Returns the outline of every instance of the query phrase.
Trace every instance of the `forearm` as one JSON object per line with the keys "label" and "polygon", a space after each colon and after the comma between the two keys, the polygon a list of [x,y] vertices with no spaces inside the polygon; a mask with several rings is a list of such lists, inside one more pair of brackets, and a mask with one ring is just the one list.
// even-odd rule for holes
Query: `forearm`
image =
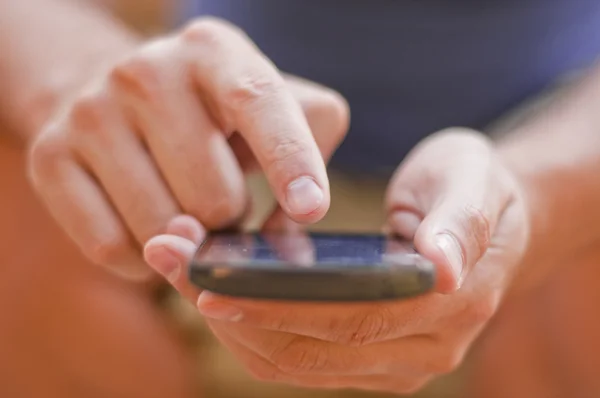
{"label": "forearm", "polygon": [[24,142],[34,135],[52,112],[97,69],[121,56],[137,42],[138,38],[109,15],[90,2],[71,0],[2,0],[0,4],[0,85],[0,122],[3,131],[9,130],[17,140]]}
{"label": "forearm", "polygon": [[551,272],[551,267],[571,262],[579,253],[600,240],[600,68],[596,68],[527,123],[499,142],[499,148],[501,155],[523,184],[529,205],[532,219],[532,238],[526,260],[526,268],[533,270],[533,275],[538,276]]}

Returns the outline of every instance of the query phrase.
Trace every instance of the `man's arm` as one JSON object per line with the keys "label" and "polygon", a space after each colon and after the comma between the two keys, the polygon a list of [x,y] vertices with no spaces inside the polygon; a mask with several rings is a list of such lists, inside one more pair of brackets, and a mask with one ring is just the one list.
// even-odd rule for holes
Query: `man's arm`
{"label": "man's arm", "polygon": [[23,143],[36,133],[46,119],[72,91],[80,86],[96,70],[113,61],[137,44],[139,39],[131,32],[94,3],[68,0],[5,0],[0,2],[0,88],[0,124],[14,134],[14,138]]}
{"label": "man's arm", "polygon": [[527,194],[532,218],[532,241],[525,261],[528,273],[533,266],[532,276],[537,277],[547,273],[549,266],[572,263],[579,254],[600,240],[600,68],[596,68],[557,98],[539,114],[498,142],[501,155],[522,182]]}

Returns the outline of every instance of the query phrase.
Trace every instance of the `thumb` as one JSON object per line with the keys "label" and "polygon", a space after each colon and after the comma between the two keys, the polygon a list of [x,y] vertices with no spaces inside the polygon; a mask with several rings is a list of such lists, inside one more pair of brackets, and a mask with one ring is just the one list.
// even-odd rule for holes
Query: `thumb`
{"label": "thumb", "polygon": [[469,273],[490,247],[490,242],[500,218],[512,199],[511,179],[497,158],[493,147],[488,140],[477,133],[460,129],[437,133],[422,143],[411,154],[397,171],[391,182],[388,193],[387,204],[390,222],[397,218],[399,213],[414,213],[412,217],[402,216],[400,232],[407,237],[414,237],[414,244],[417,250],[437,266],[437,291],[441,293],[451,293],[459,289]]}
{"label": "thumb", "polygon": [[198,246],[205,237],[206,232],[201,224],[194,218],[190,216],[184,215],[173,218],[167,228],[166,234],[156,236],[149,240],[144,247],[144,257],[147,263],[156,271],[171,283],[174,288],[177,289],[180,294],[191,302],[195,303],[201,291],[189,281],[187,271],[187,265],[194,255]]}
{"label": "thumb", "polygon": [[480,179],[458,178],[453,181],[447,181],[446,187],[439,195],[416,231],[414,241],[417,250],[423,255],[438,265],[438,283],[437,290],[441,293],[450,293],[460,289],[467,275],[490,247],[491,240],[500,217],[509,202],[508,198],[496,184],[483,183]]}
{"label": "thumb", "polygon": [[489,247],[491,231],[490,222],[492,215],[477,207],[463,202],[449,200],[442,203],[430,212],[417,230],[414,241],[417,250],[423,255],[438,265],[438,283],[437,290],[442,293],[450,293],[459,289],[468,273],[484,254]]}

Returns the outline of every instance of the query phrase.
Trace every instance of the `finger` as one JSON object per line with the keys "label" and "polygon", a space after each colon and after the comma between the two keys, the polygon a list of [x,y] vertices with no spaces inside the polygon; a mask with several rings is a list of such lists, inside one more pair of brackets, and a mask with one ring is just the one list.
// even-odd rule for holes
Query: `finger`
{"label": "finger", "polygon": [[411,213],[414,217],[423,219],[414,233],[414,242],[418,251],[437,265],[438,283],[436,289],[443,293],[450,293],[459,289],[468,273],[487,251],[498,220],[511,199],[504,176],[499,174],[500,168],[489,143],[478,134],[454,130],[447,133],[441,133],[430,139],[412,154],[394,176],[388,194],[388,207],[392,214]]}
{"label": "finger", "polygon": [[[327,164],[335,151],[346,135],[349,125],[349,108],[343,97],[334,91],[312,82],[294,76],[286,75],[287,86],[294,97],[299,103],[307,119],[310,129],[325,162]],[[284,210],[278,204],[267,219],[265,226],[266,230],[298,231],[300,226],[287,216]]]}
{"label": "finger", "polygon": [[291,234],[300,234],[303,230],[303,226],[295,222],[291,219],[286,214],[279,205],[276,205],[274,210],[272,211],[263,224],[261,230],[267,233],[269,232],[274,233],[280,233],[285,232]]}
{"label": "finger", "polygon": [[417,230],[422,221],[422,216],[415,213],[404,210],[403,212],[398,210],[389,215],[386,226],[388,232],[392,232],[403,238],[409,240],[413,240]]}
{"label": "finger", "polygon": [[350,121],[350,113],[349,106],[344,97],[335,91],[311,81],[290,75],[285,75],[286,84],[291,93],[299,104],[307,120],[310,130],[321,153],[323,159],[327,164],[335,151],[344,139],[348,130]]}
{"label": "finger", "polygon": [[30,179],[49,211],[68,235],[91,261],[99,265],[107,266],[113,272],[135,279],[145,279],[151,274],[151,270],[143,261],[139,248],[108,201],[104,192],[79,164],[69,156],[63,140],[58,134],[48,133],[35,143],[30,153]]}
{"label": "finger", "polygon": [[125,119],[115,108],[115,104],[102,90],[80,97],[71,112],[70,123],[71,141],[76,148],[79,156],[100,183],[123,220],[142,247],[151,237],[165,232],[168,221],[180,212],[177,202],[172,196],[150,156],[136,135],[132,132]]}
{"label": "finger", "polygon": [[238,133],[234,132],[228,139],[228,142],[238,161],[241,168],[246,175],[248,175],[260,172],[260,166],[257,162],[252,151],[242,136]]}
{"label": "finger", "polygon": [[258,50],[242,32],[223,22],[205,19],[190,25],[180,37],[195,68],[194,76],[200,89],[227,131],[238,131],[248,144],[265,174],[278,201],[290,217],[300,222],[313,222],[322,218],[329,206],[329,184],[324,163],[301,108],[291,94],[278,70]]}
{"label": "finger", "polygon": [[442,307],[441,296],[425,296],[405,301],[389,303],[356,303],[350,304],[328,303],[295,303],[239,299],[221,296],[205,291],[199,297],[197,304],[199,311],[208,318],[233,322],[262,329],[290,333],[344,345],[362,346],[427,332],[429,325],[439,317],[438,310]]}
{"label": "finger", "polygon": [[315,248],[313,242],[307,234],[299,231],[295,233],[289,231],[283,234],[277,232],[286,226],[273,226],[274,220],[271,220],[270,224],[263,227],[263,235],[268,244],[271,246],[280,260],[293,266],[308,267],[315,265]]}
{"label": "finger", "polygon": [[176,39],[167,38],[152,43],[118,66],[111,75],[113,86],[122,106],[127,109],[154,157],[171,190],[185,212],[195,217],[209,229],[225,228],[238,221],[243,215],[248,201],[244,178],[234,155],[223,132],[217,125],[196,93]]}
{"label": "finger", "polygon": [[348,374],[319,374],[319,372],[308,374],[296,374],[288,372],[285,366],[282,368],[263,357],[239,342],[230,335],[228,325],[216,322],[211,322],[211,328],[220,341],[225,344],[255,378],[262,381],[289,384],[307,388],[317,388],[332,389],[355,388],[366,390],[372,390],[387,391],[399,393],[409,393],[421,388],[431,377],[424,375],[407,375],[401,372],[395,373],[362,375]]}
{"label": "finger", "polygon": [[[334,152],[345,137],[349,127],[350,117],[349,107],[345,99],[337,92],[313,82],[291,75],[286,75],[285,80],[287,86],[294,98],[298,101],[307,120],[310,129],[325,162],[329,161]],[[234,133],[228,140],[243,169],[248,172],[254,172],[260,167],[256,163],[256,159],[241,135]]]}
{"label": "finger", "polygon": [[417,377],[432,373],[435,369],[429,364],[435,356],[437,351],[437,344],[428,336],[411,336],[359,348],[336,344],[302,336],[279,332],[268,331],[236,324],[229,324],[226,332],[238,342],[287,373],[298,375],[369,375],[402,373],[408,376]]}
{"label": "finger", "polygon": [[166,233],[169,234],[178,236],[187,239],[192,242],[197,246],[201,243],[205,236],[206,232],[200,223],[194,217],[187,215],[181,215],[173,218],[168,224]]}
{"label": "finger", "polygon": [[[189,281],[187,268],[197,248],[197,244],[192,241],[180,236],[174,235],[160,235],[151,239],[146,245],[144,249],[144,255],[145,259],[152,268],[162,275],[177,289],[180,294],[192,303],[196,302],[201,291]],[[200,228],[185,226],[186,231],[191,235],[203,237],[204,232]],[[182,228],[181,226],[174,226],[173,229]]]}

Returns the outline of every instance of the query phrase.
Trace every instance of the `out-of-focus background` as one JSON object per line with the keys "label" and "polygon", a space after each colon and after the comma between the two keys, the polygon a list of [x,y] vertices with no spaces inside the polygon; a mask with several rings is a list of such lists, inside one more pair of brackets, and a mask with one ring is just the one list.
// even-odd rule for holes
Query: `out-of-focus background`
{"label": "out-of-focus background", "polygon": [[[223,348],[204,325],[191,306],[176,297],[172,297],[169,303],[170,310],[188,338],[190,350],[194,351],[198,359],[199,388],[204,392],[203,396],[213,398],[264,398],[275,397],[298,398],[308,397],[315,398],[366,398],[391,397],[396,395],[350,391],[315,391],[271,384],[255,381],[244,370],[237,360]],[[362,189],[356,190],[355,182],[333,181],[332,195],[343,195],[346,188],[353,192],[353,198],[347,203],[333,208],[328,217],[322,225],[332,225],[337,229],[377,229],[382,223],[383,219],[378,210],[382,201],[383,183],[368,181],[360,182]],[[177,5],[177,1],[167,0],[112,0],[119,16],[131,26],[145,35],[155,35],[170,29]],[[417,398],[457,398],[462,396],[462,377],[468,366],[468,360],[465,368],[454,374],[438,380],[413,397]],[[355,209],[361,209],[361,214],[357,217]],[[364,209],[373,209],[372,213]]]}

